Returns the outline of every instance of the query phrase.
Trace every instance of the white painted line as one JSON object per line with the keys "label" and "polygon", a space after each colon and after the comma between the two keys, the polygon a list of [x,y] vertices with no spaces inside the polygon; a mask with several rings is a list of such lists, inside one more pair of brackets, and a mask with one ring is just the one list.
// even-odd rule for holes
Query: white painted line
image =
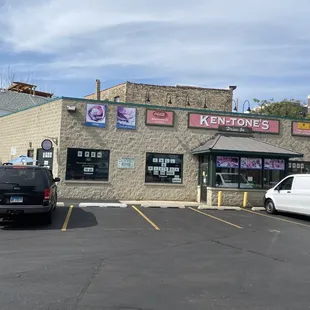
{"label": "white painted line", "polygon": [[127,204],[115,203],[99,203],[92,202],[88,203],[81,203],[77,206],[82,207],[109,207],[126,208],[127,206]]}
{"label": "white painted line", "polygon": [[57,202],[57,207],[64,207],[65,206],[64,202]]}
{"label": "white painted line", "polygon": [[216,207],[208,206],[210,207],[202,205],[197,208],[200,210],[236,210],[238,211],[242,209],[239,207],[224,207],[226,206],[220,207]]}
{"label": "white painted line", "polygon": [[179,209],[183,209],[186,207],[183,205],[154,205],[146,204],[142,204],[141,207],[146,208],[172,208]]}
{"label": "white painted line", "polygon": [[252,207],[251,210],[254,211],[265,211],[265,208],[263,207]]}

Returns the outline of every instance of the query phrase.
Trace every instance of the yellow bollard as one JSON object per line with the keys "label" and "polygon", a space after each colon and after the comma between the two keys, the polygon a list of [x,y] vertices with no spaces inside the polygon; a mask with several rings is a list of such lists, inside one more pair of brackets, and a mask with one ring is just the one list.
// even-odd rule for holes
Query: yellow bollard
{"label": "yellow bollard", "polygon": [[244,192],[243,203],[243,207],[246,207],[248,202],[248,192]]}
{"label": "yellow bollard", "polygon": [[219,208],[222,204],[222,191],[219,191],[218,194],[218,206]]}

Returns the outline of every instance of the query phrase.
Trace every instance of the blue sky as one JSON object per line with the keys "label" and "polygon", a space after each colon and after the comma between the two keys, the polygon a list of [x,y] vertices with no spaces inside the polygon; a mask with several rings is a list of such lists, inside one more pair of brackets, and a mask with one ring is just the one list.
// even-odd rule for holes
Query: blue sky
{"label": "blue sky", "polygon": [[68,0],[0,0],[1,17],[0,22],[0,71],[4,77],[8,69],[16,74],[16,79],[31,78],[42,89],[48,91],[52,90],[56,95],[63,96],[81,97],[94,91],[95,87],[95,79],[100,78],[103,88],[126,81],[160,84],[187,84],[205,87],[225,88],[229,85],[238,85],[235,95],[241,102],[255,98],[280,100],[284,98],[295,98],[305,101],[310,92],[310,37],[309,24],[310,0],[275,0],[271,1],[225,0],[195,0],[191,1],[169,0],[144,1],[140,0],[88,0],[86,5],[84,1]]}

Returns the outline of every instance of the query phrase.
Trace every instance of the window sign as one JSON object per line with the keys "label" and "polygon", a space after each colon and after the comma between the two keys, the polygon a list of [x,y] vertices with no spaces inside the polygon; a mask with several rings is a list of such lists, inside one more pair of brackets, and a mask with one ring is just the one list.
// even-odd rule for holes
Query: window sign
{"label": "window sign", "polygon": [[[83,180],[104,181],[108,181],[109,173],[109,163],[110,151],[106,150],[80,149],[72,148],[68,148],[67,153],[66,179],[67,180]],[[102,154],[99,158],[98,154]],[[98,156],[92,156],[97,155]]]}
{"label": "window sign", "polygon": [[264,162],[264,169],[267,170],[285,170],[285,160],[281,159],[265,159]]}
{"label": "window sign", "polygon": [[136,129],[136,108],[135,108],[119,106],[117,108],[117,122],[116,127],[120,129]]}
{"label": "window sign", "polygon": [[217,156],[216,165],[217,168],[239,168],[239,158],[237,157],[221,156]]}
{"label": "window sign", "polygon": [[170,154],[146,153],[146,172],[145,183],[162,183],[179,184],[183,183],[182,177],[183,169],[183,155]]}
{"label": "window sign", "polygon": [[262,159],[260,158],[241,158],[241,169],[262,169]]}

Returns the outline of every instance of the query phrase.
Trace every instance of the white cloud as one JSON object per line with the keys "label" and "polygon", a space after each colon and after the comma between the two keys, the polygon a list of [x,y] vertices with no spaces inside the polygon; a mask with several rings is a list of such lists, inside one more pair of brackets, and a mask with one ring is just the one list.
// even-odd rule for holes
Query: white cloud
{"label": "white cloud", "polygon": [[[1,22],[5,30],[0,32],[0,41],[8,52],[16,53],[22,59],[15,62],[16,70],[28,72],[31,63],[31,71],[43,77],[70,79],[93,79],[101,75],[102,79],[121,79],[126,80],[144,78],[161,78],[168,82],[188,83],[214,87],[225,87],[229,84],[239,85],[237,95],[257,97],[257,93],[268,94],[274,89],[282,97],[291,89],[282,85],[289,83],[288,78],[300,80],[300,84],[293,86],[292,93],[303,92],[300,96],[306,96],[306,81],[310,76],[308,17],[305,13],[310,10],[310,3],[306,0],[299,0],[297,6],[293,0],[254,1],[240,0],[196,0],[191,2],[183,0],[160,0],[154,1],[130,0],[88,0],[87,3],[75,0],[30,0],[26,2],[19,0],[8,0],[4,7]],[[22,60],[25,54],[33,54],[32,60]],[[35,61],[36,55],[46,56]]]}

